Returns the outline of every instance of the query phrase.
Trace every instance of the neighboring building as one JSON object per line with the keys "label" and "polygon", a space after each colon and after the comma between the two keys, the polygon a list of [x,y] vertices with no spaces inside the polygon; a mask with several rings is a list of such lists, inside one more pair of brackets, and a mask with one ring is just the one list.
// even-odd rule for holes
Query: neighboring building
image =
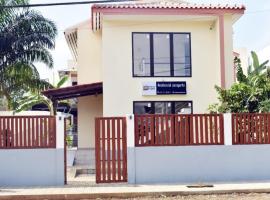
{"label": "neighboring building", "polygon": [[228,89],[234,82],[233,51],[233,42],[232,37],[233,25],[244,13],[244,6],[199,5],[180,1],[159,0],[155,1],[139,1],[128,3],[98,4],[92,6],[92,18],[66,30],[65,35],[78,69],[78,86],[68,88],[64,90],[50,91],[46,95],[60,99],[78,96],[78,120],[79,148],[94,148],[95,142],[95,133],[94,118],[100,116],[124,116],[131,113],[139,114],[154,113],[166,114],[177,113],[203,113],[207,112],[208,105],[217,101],[217,96],[214,86],[218,85]]}
{"label": "neighboring building", "polygon": [[78,84],[77,77],[77,71],[76,62],[72,60],[69,60],[68,63],[68,68],[60,70],[58,70],[58,74],[60,79],[65,76],[68,76],[69,77],[67,81],[63,86],[64,87],[73,86]]}

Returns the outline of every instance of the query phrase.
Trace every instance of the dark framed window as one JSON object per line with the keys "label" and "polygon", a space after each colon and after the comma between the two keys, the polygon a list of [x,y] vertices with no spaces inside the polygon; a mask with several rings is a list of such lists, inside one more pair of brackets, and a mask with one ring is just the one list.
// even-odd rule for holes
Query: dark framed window
{"label": "dark framed window", "polygon": [[193,112],[193,102],[191,101],[137,101],[133,102],[133,113],[136,114],[140,115],[143,114],[192,114]]}
{"label": "dark framed window", "polygon": [[191,33],[151,33],[133,32],[132,35],[132,41],[133,63],[133,77],[192,77],[191,62]]}

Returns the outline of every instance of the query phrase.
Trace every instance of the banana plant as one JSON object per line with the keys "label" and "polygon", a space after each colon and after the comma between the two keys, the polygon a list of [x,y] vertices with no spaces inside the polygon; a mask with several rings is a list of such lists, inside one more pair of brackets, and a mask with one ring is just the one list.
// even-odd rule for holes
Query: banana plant
{"label": "banana plant", "polygon": [[267,60],[262,63],[259,62],[258,55],[253,51],[251,51],[252,63],[252,64],[248,66],[248,76],[253,76],[258,75],[262,73],[267,69],[270,67],[268,65],[269,61],[270,60]]}
{"label": "banana plant", "polygon": [[[58,104],[60,102],[54,101],[53,101],[41,93],[41,91],[37,91],[39,92],[33,92],[26,95],[19,101],[19,105],[16,109],[15,112],[20,112],[22,111],[31,109],[34,106],[40,104],[45,104],[49,110],[51,115],[56,115]],[[69,77],[68,76],[64,76],[54,85],[53,85],[47,82],[48,85],[50,85],[49,88],[52,89],[56,89],[62,87],[67,81]],[[68,104],[68,101],[60,101],[67,104]]]}

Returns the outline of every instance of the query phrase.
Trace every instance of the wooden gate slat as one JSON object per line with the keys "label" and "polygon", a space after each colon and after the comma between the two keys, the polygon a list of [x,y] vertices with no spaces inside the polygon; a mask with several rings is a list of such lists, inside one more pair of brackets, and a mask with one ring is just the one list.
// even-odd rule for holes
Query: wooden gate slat
{"label": "wooden gate slat", "polygon": [[155,135],[155,144],[158,145],[160,140],[159,139],[159,117],[157,116],[155,116],[155,121],[156,127],[155,132],[156,130]]}
{"label": "wooden gate slat", "polygon": [[200,121],[200,134],[201,144],[202,144],[206,143],[204,141],[203,128],[203,116],[201,116],[199,117]]}
{"label": "wooden gate slat", "polygon": [[6,140],[7,144],[7,147],[10,148],[11,147],[10,142],[11,142],[10,139],[10,118],[7,118],[6,133],[6,138],[7,142]]}
{"label": "wooden gate slat", "polygon": [[175,129],[174,127],[175,131],[175,144],[178,145],[180,144],[179,140],[180,142],[179,126],[179,123],[178,122],[179,116],[175,116],[174,122],[175,124]]}
{"label": "wooden gate slat", "polygon": [[117,165],[118,169],[117,167],[118,171],[117,173],[118,177],[118,181],[122,180],[121,179],[121,148],[120,141],[121,143],[120,137],[121,139],[120,135],[121,136],[120,134],[121,128],[120,129],[121,124],[121,120],[119,119],[117,119]]}
{"label": "wooden gate slat", "polygon": [[212,115],[209,115],[209,122],[210,136],[210,144],[212,144],[214,140],[214,138],[213,135],[214,137],[213,132],[213,128]]}
{"label": "wooden gate slat", "polygon": [[110,121],[112,120],[108,119],[106,120],[107,124],[107,177],[108,179],[106,180],[111,181],[111,144],[110,146],[111,140],[111,134],[110,130],[111,132]]}
{"label": "wooden gate slat", "polygon": [[112,119],[112,180],[115,181],[116,181],[116,159],[115,155],[116,153],[115,142],[115,119]]}
{"label": "wooden gate slat", "polygon": [[145,119],[145,136],[146,142],[145,140],[144,144],[147,144],[145,145],[149,144],[149,119],[147,115],[144,119]]}
{"label": "wooden gate slat", "polygon": [[95,154],[95,161],[96,177],[96,182],[99,183],[100,181],[100,154],[99,156],[100,152],[99,137],[99,131],[100,133],[99,127],[99,123],[98,119],[95,119],[95,149],[96,147]]}
{"label": "wooden gate slat", "polygon": [[155,127],[154,129],[155,124],[154,126],[155,121],[154,118],[155,120],[154,116],[151,116],[151,140],[150,138],[151,145],[154,145],[155,143]]}
{"label": "wooden gate slat", "polygon": [[106,157],[105,159],[106,154],[105,141],[106,143],[105,138],[105,119],[103,119],[102,122],[102,146],[101,150],[102,148],[102,176],[101,181],[106,181]]}
{"label": "wooden gate slat", "polygon": [[123,154],[123,179],[122,181],[126,182],[127,180],[127,140],[126,136],[127,138],[126,133],[126,120],[124,117],[122,120],[123,125],[122,128],[122,136],[123,152],[122,150]]}
{"label": "wooden gate slat", "polygon": [[204,115],[205,130],[205,136],[206,144],[209,144],[209,139],[208,124],[208,116],[206,115]]}
{"label": "wooden gate slat", "polygon": [[169,145],[170,145],[170,136],[169,121],[169,117],[167,116],[165,116],[165,126],[166,140],[166,144]]}
{"label": "wooden gate slat", "polygon": [[264,127],[265,141],[265,145],[268,141],[268,137],[269,137],[267,129],[267,114],[264,114]]}

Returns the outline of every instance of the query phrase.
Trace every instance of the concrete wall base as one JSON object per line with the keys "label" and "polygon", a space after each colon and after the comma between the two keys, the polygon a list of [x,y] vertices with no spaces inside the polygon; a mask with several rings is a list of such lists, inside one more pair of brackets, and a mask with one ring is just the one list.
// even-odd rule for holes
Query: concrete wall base
{"label": "concrete wall base", "polygon": [[137,184],[154,183],[202,183],[225,182],[254,181],[263,181],[270,180],[270,156],[270,145],[233,145],[231,146],[197,146],[175,147],[140,147],[134,148],[134,153],[130,148],[128,152],[128,157],[133,156],[135,161],[130,162],[130,164],[134,163],[133,166],[129,166],[130,171],[135,169],[128,178],[128,182]]}
{"label": "concrete wall base", "polygon": [[0,158],[1,162],[0,167],[0,187],[15,186],[59,186],[64,185],[64,149],[19,149],[17,150],[0,150]]}

